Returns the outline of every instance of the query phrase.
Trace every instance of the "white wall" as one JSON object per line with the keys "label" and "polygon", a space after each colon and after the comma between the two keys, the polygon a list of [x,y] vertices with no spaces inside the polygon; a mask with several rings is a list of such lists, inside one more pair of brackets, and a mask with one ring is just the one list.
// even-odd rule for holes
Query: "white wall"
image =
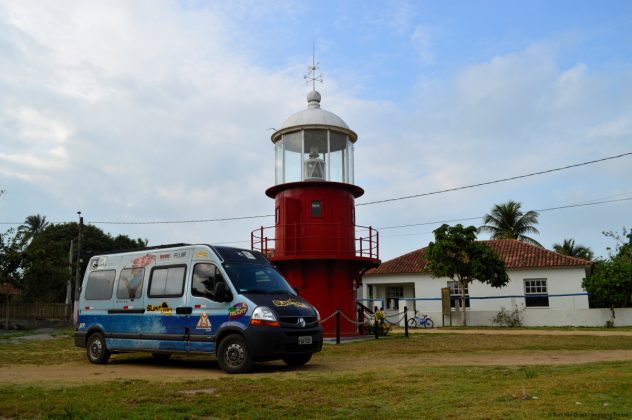
{"label": "white wall", "polygon": [[[585,272],[584,268],[579,268],[561,268],[509,270],[510,283],[502,288],[495,288],[479,282],[471,283],[469,288],[470,308],[468,308],[467,323],[473,326],[490,326],[492,319],[502,307],[511,310],[516,307],[525,309],[521,312],[524,326],[603,326],[610,318],[610,311],[606,309],[589,309],[587,296],[581,285]],[[367,293],[369,283],[374,286],[374,299],[384,299],[387,286],[398,285],[406,285],[404,299],[400,300],[400,312],[406,305],[409,309],[409,316],[413,315],[415,309],[432,317],[436,326],[441,326],[441,288],[447,287],[448,278],[433,278],[427,273],[420,274],[386,275],[367,276],[363,278],[362,293]],[[550,305],[546,308],[524,308],[525,300],[524,280],[546,278]],[[632,308],[616,310],[615,326],[632,325]],[[452,311],[452,325],[460,325],[460,312]],[[391,315],[393,320],[398,319],[394,316],[397,311],[387,311],[387,316]],[[578,296],[554,296],[566,294],[582,294]],[[482,298],[499,297],[491,299],[475,299]],[[407,291],[411,291],[411,295],[407,295]],[[446,316],[445,324],[449,322]]]}
{"label": "white wall", "polygon": [[[521,313],[522,325],[534,327],[543,326],[564,326],[587,327],[603,327],[611,318],[610,310],[603,308],[571,310],[566,309],[562,310],[539,308],[527,308]],[[468,310],[467,317],[467,326],[493,326],[491,320],[495,317],[498,311],[474,311]],[[616,314],[615,322],[615,326],[632,326],[632,308],[620,308],[615,310]],[[433,312],[422,311],[422,313],[427,315],[434,320],[435,327],[449,326],[449,317],[446,316],[443,325],[441,311]],[[460,312],[452,311],[452,325],[457,326],[461,325],[460,318]],[[413,311],[408,312],[409,317],[413,316]],[[403,301],[400,306],[404,307]],[[403,322],[399,324],[403,326]]]}

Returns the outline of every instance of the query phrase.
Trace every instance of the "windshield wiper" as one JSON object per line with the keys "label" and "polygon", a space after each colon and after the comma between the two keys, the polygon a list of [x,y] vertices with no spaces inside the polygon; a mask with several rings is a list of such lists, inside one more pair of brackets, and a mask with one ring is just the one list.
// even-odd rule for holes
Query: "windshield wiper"
{"label": "windshield wiper", "polygon": [[269,294],[286,294],[294,296],[295,294],[290,291],[286,289],[287,290],[279,290],[266,292]]}

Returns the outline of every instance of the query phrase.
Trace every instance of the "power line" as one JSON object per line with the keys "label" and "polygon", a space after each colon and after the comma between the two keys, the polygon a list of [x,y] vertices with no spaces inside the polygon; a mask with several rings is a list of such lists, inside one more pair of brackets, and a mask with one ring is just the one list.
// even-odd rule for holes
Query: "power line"
{"label": "power line", "polygon": [[417,194],[391,198],[382,200],[379,200],[356,204],[356,206],[362,206],[397,201],[413,198],[415,198],[462,190],[515,180],[564,170],[577,167],[583,166],[632,155],[632,152],[628,152],[619,155],[611,156],[599,159],[556,168],[505,178],[474,184],[452,188]]}
{"label": "power line", "polygon": [[[243,216],[235,217],[204,219],[178,220],[168,221],[138,221],[134,222],[116,221],[88,221],[85,223],[92,224],[127,225],[141,225],[164,224],[187,224],[194,223],[215,222],[224,221],[241,220],[261,218],[271,217],[275,216],[272,214],[267,215]],[[0,225],[21,225],[25,222],[0,222]],[[52,224],[70,223],[67,221],[62,222],[49,222]]]}
{"label": "power line", "polygon": [[[473,220],[478,220],[482,219],[482,215],[478,217],[472,217],[439,221],[425,222],[410,224],[392,226],[380,227],[375,228],[381,231],[400,228],[420,226],[447,223],[464,221]],[[562,206],[546,208],[542,209],[536,209],[535,212],[544,212],[562,209],[580,207],[616,202],[627,201],[632,200],[632,197],[628,198],[618,199],[599,201],[595,201],[586,203],[582,203],[572,204]]]}
{"label": "power line", "polygon": [[275,216],[272,214],[267,215],[243,216],[235,217],[204,219],[178,220],[170,221],[156,221],[134,222],[101,221],[91,221],[88,223],[95,224],[106,224],[129,225],[138,225],[161,224],[183,224],[194,223],[215,222],[224,221],[241,220],[261,218],[271,217]]}
{"label": "power line", "polygon": [[[438,224],[483,219],[479,216],[477,217],[472,217],[439,221],[425,222],[411,224],[392,226],[378,227],[374,228],[381,231],[392,229]],[[580,207],[616,202],[632,200],[632,197],[628,198],[618,199],[571,204],[563,206],[553,207],[541,209],[536,209],[537,212],[544,212],[562,209]],[[387,235],[380,235],[380,238],[407,236],[413,236],[433,233],[433,231],[421,232]],[[245,243],[251,241],[243,240],[239,241],[218,242],[214,244],[222,244]]]}
{"label": "power line", "polygon": [[[403,200],[408,199],[462,190],[520,179],[564,170],[572,168],[579,167],[632,155],[632,152],[621,154],[561,167],[505,178],[474,184],[447,189],[418,194],[404,196],[356,204],[356,207]],[[217,218],[205,219],[178,220],[166,221],[139,221],[135,222],[115,221],[90,221],[87,223],[96,224],[123,225],[140,225],[163,224],[183,224],[228,221],[273,217],[273,214],[263,215]],[[24,222],[0,222],[0,225],[20,225]],[[465,219],[451,220],[446,222],[470,220],[475,218],[467,218]],[[429,222],[423,224],[432,224],[441,222]],[[50,222],[55,224],[67,222]],[[416,223],[411,226],[416,226]]]}

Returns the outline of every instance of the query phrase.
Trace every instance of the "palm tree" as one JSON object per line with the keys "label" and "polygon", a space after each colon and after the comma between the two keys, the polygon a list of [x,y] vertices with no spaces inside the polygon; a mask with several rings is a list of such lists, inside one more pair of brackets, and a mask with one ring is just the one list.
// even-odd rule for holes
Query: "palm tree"
{"label": "palm tree", "polygon": [[18,233],[21,235],[24,242],[28,242],[43,231],[50,224],[46,221],[46,217],[39,214],[27,216],[24,223],[18,229]]}
{"label": "palm tree", "polygon": [[588,247],[581,245],[576,245],[574,239],[564,239],[563,244],[554,244],[553,249],[559,254],[563,255],[591,260],[593,259],[594,255],[593,251]]}
{"label": "palm tree", "polygon": [[511,200],[506,203],[495,205],[490,214],[485,215],[483,221],[484,225],[479,227],[477,231],[491,233],[491,239],[515,239],[538,246],[543,246],[534,239],[524,234],[531,233],[539,234],[538,229],[534,227],[538,222],[538,212],[531,210],[524,213],[520,210],[521,204]]}

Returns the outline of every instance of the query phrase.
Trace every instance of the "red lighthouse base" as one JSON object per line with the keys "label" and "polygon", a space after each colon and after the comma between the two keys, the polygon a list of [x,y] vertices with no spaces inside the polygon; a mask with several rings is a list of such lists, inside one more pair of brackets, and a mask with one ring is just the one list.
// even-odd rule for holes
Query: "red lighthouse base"
{"label": "red lighthouse base", "polygon": [[356,298],[356,288],[360,286],[361,278],[360,273],[369,268],[364,260],[287,260],[272,258],[274,263],[292,286],[298,288],[300,294],[317,307],[323,320],[329,318],[322,324],[326,338],[336,336],[336,320],[333,316],[338,308],[341,312],[340,321],[340,336],[353,336],[358,334]]}
{"label": "red lighthouse base", "polygon": [[[374,229],[355,225],[354,199],[363,194],[363,190],[355,185],[342,183],[310,181],[281,184],[267,190],[265,194],[276,199],[276,225],[268,228],[263,228],[253,231],[251,238],[251,246],[267,255],[293,287],[297,288],[300,294],[316,307],[323,320],[335,313],[338,308],[341,312],[340,331],[342,336],[358,335],[356,300],[356,289],[361,285],[361,275],[368,269],[379,265],[379,235]],[[336,320],[332,318],[323,323],[325,336],[331,337],[336,335]]]}

